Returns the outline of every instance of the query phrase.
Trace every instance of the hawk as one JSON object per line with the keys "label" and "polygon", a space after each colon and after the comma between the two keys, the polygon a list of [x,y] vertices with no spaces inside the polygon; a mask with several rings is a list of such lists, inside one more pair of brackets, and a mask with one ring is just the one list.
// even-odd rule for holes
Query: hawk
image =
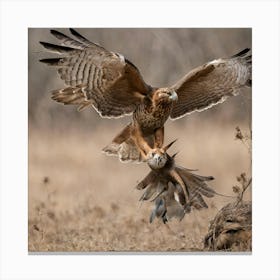
{"label": "hawk", "polygon": [[220,58],[207,63],[192,70],[171,87],[159,88],[146,84],[144,80],[136,66],[122,55],[108,50],[99,45],[88,40],[73,29],[69,29],[74,39],[55,30],[49,31],[59,40],[60,45],[51,44],[46,42],[40,42],[49,52],[61,53],[62,57],[41,59],[40,61],[49,65],[57,67],[59,76],[67,85],[63,88],[52,92],[52,99],[63,104],[78,105],[78,111],[92,105],[101,117],[116,118],[132,114],[132,120],[113,140],[110,144],[103,149],[106,154],[118,155],[121,161],[144,161],[143,151],[149,152],[150,147],[162,147],[164,139],[164,125],[168,118],[175,120],[195,111],[202,111],[224,101],[227,97],[239,94],[242,88],[246,86],[251,86],[251,56],[248,48],[228,58]]}

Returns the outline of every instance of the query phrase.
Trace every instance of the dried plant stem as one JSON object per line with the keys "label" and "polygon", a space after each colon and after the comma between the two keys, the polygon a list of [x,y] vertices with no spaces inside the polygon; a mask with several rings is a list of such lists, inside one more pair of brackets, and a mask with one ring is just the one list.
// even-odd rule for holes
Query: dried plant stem
{"label": "dried plant stem", "polygon": [[243,200],[243,196],[248,187],[251,185],[252,181],[252,176],[247,182],[245,185],[243,185],[241,193],[238,195],[237,201],[236,205],[237,205]]}

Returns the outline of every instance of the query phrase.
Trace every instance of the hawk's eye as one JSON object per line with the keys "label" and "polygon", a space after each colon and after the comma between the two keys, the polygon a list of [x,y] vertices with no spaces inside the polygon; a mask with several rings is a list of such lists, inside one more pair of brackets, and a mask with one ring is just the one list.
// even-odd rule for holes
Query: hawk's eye
{"label": "hawk's eye", "polygon": [[155,155],[155,153],[153,152],[151,154],[153,158]]}

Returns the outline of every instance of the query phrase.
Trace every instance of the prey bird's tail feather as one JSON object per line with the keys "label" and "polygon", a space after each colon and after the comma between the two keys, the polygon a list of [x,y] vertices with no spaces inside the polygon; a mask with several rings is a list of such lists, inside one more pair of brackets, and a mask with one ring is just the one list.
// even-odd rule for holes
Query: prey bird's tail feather
{"label": "prey bird's tail feather", "polygon": [[[152,222],[155,217],[161,218],[164,223],[174,218],[181,220],[186,213],[190,213],[192,209],[201,210],[199,209],[208,208],[208,206],[203,197],[211,198],[217,194],[208,184],[209,181],[214,180],[214,176],[203,176],[190,172],[194,170],[187,169],[176,165],[173,167],[165,167],[159,170],[151,170],[145,178],[140,182],[138,184],[136,188],[144,191],[140,199],[142,201],[149,200],[154,203],[154,208],[150,217],[150,222]],[[186,192],[184,192],[184,187],[186,188]]]}
{"label": "prey bird's tail feather", "polygon": [[194,199],[199,194],[204,196],[210,198],[214,197],[216,195],[226,197],[233,197],[233,196],[221,194],[217,192],[209,186],[207,182],[214,180],[214,176],[202,176],[189,171],[192,171],[190,170],[182,167],[178,167],[176,166],[175,168],[178,173],[182,178],[190,193],[191,193],[190,197],[192,200],[192,196]]}

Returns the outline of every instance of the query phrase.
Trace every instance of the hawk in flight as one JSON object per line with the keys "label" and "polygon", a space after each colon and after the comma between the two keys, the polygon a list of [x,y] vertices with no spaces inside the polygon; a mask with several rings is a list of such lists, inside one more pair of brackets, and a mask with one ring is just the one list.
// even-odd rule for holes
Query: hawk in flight
{"label": "hawk in flight", "polygon": [[166,88],[159,88],[146,84],[137,67],[122,55],[107,50],[101,46],[90,41],[74,30],[70,29],[74,39],[55,30],[49,31],[60,41],[59,45],[44,42],[40,42],[47,50],[63,55],[57,58],[40,59],[40,61],[49,65],[57,67],[59,76],[67,85],[63,88],[52,92],[52,100],[66,104],[78,105],[78,111],[88,106],[94,107],[101,117],[116,118],[132,114],[132,121],[112,140],[114,141],[102,150],[108,154],[118,155],[122,161],[142,161],[144,157],[141,151],[149,152],[150,147],[162,147],[164,139],[164,124],[169,117],[174,120],[182,117],[192,112],[204,110],[224,101],[227,97],[239,94],[241,89],[246,86],[251,86],[251,56],[248,48],[228,58],[220,58],[207,63],[192,70],[175,84]]}

